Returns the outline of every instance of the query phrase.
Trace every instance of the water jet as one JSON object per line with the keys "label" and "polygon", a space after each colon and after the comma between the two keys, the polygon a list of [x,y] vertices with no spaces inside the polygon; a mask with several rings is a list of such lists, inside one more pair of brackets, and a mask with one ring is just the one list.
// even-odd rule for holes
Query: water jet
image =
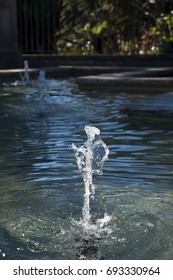
{"label": "water jet", "polygon": [[103,141],[100,136],[100,130],[93,126],[84,126],[84,130],[88,138],[86,142],[80,147],[78,149],[74,143],[72,145],[72,149],[74,150],[76,158],[78,168],[83,178],[84,186],[85,190],[84,199],[84,203],[82,211],[83,216],[80,222],[85,233],[86,234],[92,235],[96,233],[101,232],[105,225],[109,223],[111,217],[105,215],[103,219],[98,219],[93,225],[90,210],[90,199],[94,199],[95,187],[93,183],[93,173],[100,175],[102,174],[102,168],[104,163],[107,159],[109,154],[109,149]]}

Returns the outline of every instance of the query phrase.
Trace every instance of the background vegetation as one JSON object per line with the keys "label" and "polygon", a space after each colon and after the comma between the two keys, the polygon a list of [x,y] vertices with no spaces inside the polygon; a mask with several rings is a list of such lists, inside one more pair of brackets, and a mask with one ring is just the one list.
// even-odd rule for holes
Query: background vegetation
{"label": "background vegetation", "polygon": [[26,40],[29,47],[34,51],[39,52],[52,52],[60,54],[150,54],[167,53],[173,51],[173,0],[87,0],[75,0],[71,1],[67,0],[18,0],[19,19],[25,23],[20,25],[20,35],[24,39],[22,44],[25,45]]}

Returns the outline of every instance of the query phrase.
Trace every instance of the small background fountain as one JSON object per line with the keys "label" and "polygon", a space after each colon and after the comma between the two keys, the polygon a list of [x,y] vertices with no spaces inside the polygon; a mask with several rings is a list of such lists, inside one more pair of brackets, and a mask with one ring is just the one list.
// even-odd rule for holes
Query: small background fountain
{"label": "small background fountain", "polygon": [[30,73],[29,64],[27,60],[24,60],[24,67],[22,71],[22,73],[20,73],[20,77],[21,79],[19,82],[18,80],[13,84],[16,86],[25,86],[37,88],[42,92],[47,93],[49,92],[48,87],[47,81],[46,78],[46,74],[44,70],[40,70],[38,74],[38,78],[35,80],[36,79],[31,79],[30,76],[29,71]]}
{"label": "small background fountain", "polygon": [[30,84],[29,69],[28,61],[26,60],[24,60],[24,65],[23,74],[19,75],[21,76],[21,78],[23,85],[29,85]]}

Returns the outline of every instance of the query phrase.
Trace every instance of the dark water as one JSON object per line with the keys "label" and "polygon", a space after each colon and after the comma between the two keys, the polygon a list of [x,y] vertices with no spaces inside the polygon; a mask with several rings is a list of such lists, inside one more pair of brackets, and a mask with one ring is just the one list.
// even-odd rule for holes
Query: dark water
{"label": "dark water", "polygon": [[[164,119],[138,118],[130,118],[120,112],[121,106],[127,102],[136,98],[140,93],[129,95],[125,93],[107,90],[89,91],[79,90],[72,80],[51,80],[49,84],[49,94],[44,90],[32,87],[21,87],[3,86],[0,90],[0,214],[0,259],[7,259],[151,259],[173,259],[173,129],[172,120]],[[113,216],[109,224],[110,233],[106,232],[88,241],[72,221],[79,221],[82,216],[83,199],[84,191],[82,179],[77,169],[74,154],[70,147],[73,142],[80,147],[86,139],[83,129],[85,125],[94,125],[100,129],[102,138],[109,148],[110,152],[109,158],[103,167],[103,176],[93,176],[96,187],[95,199],[91,201],[91,211],[93,224],[97,219],[102,218],[105,214]]]}

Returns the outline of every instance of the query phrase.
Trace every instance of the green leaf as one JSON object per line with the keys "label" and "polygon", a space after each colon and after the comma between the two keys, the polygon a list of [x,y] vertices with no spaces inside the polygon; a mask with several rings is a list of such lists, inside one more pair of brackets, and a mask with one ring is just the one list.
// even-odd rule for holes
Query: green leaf
{"label": "green leaf", "polygon": [[91,32],[96,35],[100,35],[102,33],[103,29],[107,28],[108,26],[107,20],[103,21],[102,23],[98,24],[91,29]]}

